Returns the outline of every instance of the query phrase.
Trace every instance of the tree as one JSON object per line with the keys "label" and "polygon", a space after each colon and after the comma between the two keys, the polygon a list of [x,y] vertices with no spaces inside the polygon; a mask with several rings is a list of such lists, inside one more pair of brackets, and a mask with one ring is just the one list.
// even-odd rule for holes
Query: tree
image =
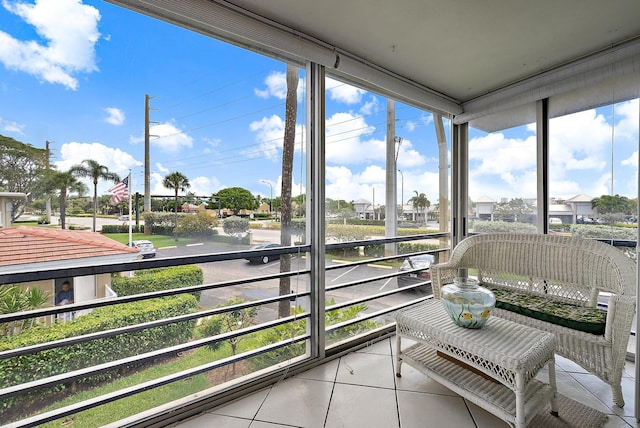
{"label": "tree", "polygon": [[[42,180],[48,163],[47,154],[46,150],[34,148],[30,145],[22,143],[9,137],[0,136],[0,176],[0,191],[26,193],[24,194],[32,193],[33,198],[40,195],[33,194],[43,186],[37,186],[38,182]],[[13,202],[13,211],[11,221],[15,220],[23,214],[28,202],[23,199],[18,199]]]}
{"label": "tree", "polygon": [[108,167],[102,165],[97,161],[90,159],[85,159],[78,165],[72,166],[69,172],[75,176],[89,178],[92,180],[94,188],[93,201],[93,216],[92,231],[96,232],[96,218],[98,209],[97,206],[98,199],[97,194],[97,184],[100,179],[111,181],[115,183],[119,182],[120,178],[118,174],[109,171]]}
{"label": "tree", "polygon": [[175,171],[164,177],[163,184],[164,187],[174,190],[174,201],[175,223],[177,227],[178,200],[178,191],[185,191],[190,188],[190,184],[188,178],[184,175],[177,171]]}
{"label": "tree", "polygon": [[[295,145],[295,136],[297,112],[297,90],[299,79],[297,67],[287,63],[286,74],[287,91],[285,105],[285,126],[283,144],[281,199],[281,246],[291,246],[292,188],[292,176]],[[280,277],[279,292],[280,295],[285,295],[290,293],[290,276]],[[291,254],[283,254],[280,258],[280,272],[289,272],[291,265]],[[290,313],[290,305],[288,301],[279,301],[279,317],[287,317]]]}
{"label": "tree", "polygon": [[[224,331],[229,332],[236,330],[243,329],[253,324],[258,312],[258,308],[254,306],[252,307],[236,309],[218,316],[222,318],[222,324]],[[236,355],[238,346],[241,340],[242,340],[247,336],[239,335],[228,338],[227,341],[230,345],[232,350],[232,355]],[[217,306],[219,307],[240,305],[246,302],[244,299],[237,297],[228,300],[225,304]],[[232,366],[232,374],[235,375],[235,361]]]}
{"label": "tree", "polygon": [[215,196],[220,199],[221,208],[226,208],[231,210],[237,215],[241,210],[253,210],[258,209],[259,205],[255,197],[249,190],[239,187],[232,187],[228,188],[222,189]]}
{"label": "tree", "polygon": [[526,223],[533,223],[535,219],[535,207],[525,201],[521,198],[515,198],[507,202],[498,203],[494,205],[493,213],[495,219]]}
{"label": "tree", "polygon": [[430,207],[431,203],[430,202],[424,193],[420,193],[416,190],[414,190],[415,196],[409,199],[409,201],[419,213],[422,211],[422,215],[423,221],[427,221],[426,220],[425,210]]}
{"label": "tree", "polygon": [[591,201],[592,207],[597,209],[599,213],[629,213],[635,209],[635,205],[632,204],[630,200],[626,197],[617,194],[615,195],[603,195],[599,198],[595,198]]}
{"label": "tree", "polygon": [[66,216],[66,204],[68,193],[77,193],[82,196],[87,191],[87,187],[70,172],[61,172],[53,170],[49,170],[44,181],[44,186],[47,192],[58,191],[59,193],[60,221],[61,228],[65,230]]}

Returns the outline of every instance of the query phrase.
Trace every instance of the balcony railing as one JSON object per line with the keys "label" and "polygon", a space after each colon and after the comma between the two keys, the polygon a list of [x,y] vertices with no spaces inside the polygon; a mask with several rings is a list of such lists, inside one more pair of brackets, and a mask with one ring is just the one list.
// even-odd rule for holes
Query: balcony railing
{"label": "balcony railing", "polygon": [[[402,288],[386,286],[400,274],[394,270],[368,271],[353,279],[345,275],[355,269],[388,264],[406,256],[423,253],[441,254],[449,249],[441,248],[408,254],[361,258],[338,264],[322,261],[324,274],[337,273],[331,283],[319,283],[309,261],[312,256],[309,244],[263,250],[243,250],[183,257],[162,258],[104,265],[53,270],[9,273],[0,277],[0,284],[23,283],[38,280],[121,272],[195,264],[225,269],[225,263],[263,255],[280,256],[287,254],[295,256],[291,271],[257,275],[247,275],[241,279],[223,280],[187,287],[176,284],[175,288],[17,313],[0,315],[0,324],[55,316],[60,313],[86,311],[148,301],[152,299],[198,293],[221,294],[241,287],[256,296],[230,305],[201,308],[194,312],[50,340],[43,327],[42,342],[0,351],[0,364],[41,355],[42,359],[42,375],[15,376],[25,380],[0,386],[0,404],[5,409],[11,407],[11,401],[33,404],[43,398],[51,402],[51,406],[41,408],[34,406],[30,412],[16,412],[8,426],[34,426],[59,419],[72,417],[86,410],[92,409],[203,374],[249,362],[267,354],[272,357],[269,367],[231,374],[224,382],[211,382],[210,387],[189,398],[181,397],[181,408],[194,410],[199,402],[230,399],[258,384],[272,382],[274,378],[322,361],[372,337],[382,337],[393,331],[392,313],[400,308],[430,297],[430,293],[414,294],[429,282]],[[131,348],[126,356],[96,361],[93,355],[86,355],[86,363],[73,370],[59,373],[46,367],[57,363],[46,359],[46,351],[58,350],[54,355],[64,355],[64,350],[111,338],[122,337],[159,328],[202,323],[213,317],[225,316],[230,319],[251,308],[262,315],[253,322],[235,329],[227,328],[215,334],[140,352]],[[132,385],[104,393],[91,393],[84,383],[100,385],[116,373],[124,376],[133,370],[161,365],[170,359],[185,355],[207,347],[249,339],[279,330],[279,340],[247,346],[228,356],[200,363]],[[394,245],[404,241],[437,240],[449,238],[447,233],[358,241],[325,245],[326,252],[363,247]],[[265,284],[273,285],[285,277],[296,284],[290,292],[283,294],[265,291]],[[349,318],[335,317],[325,322],[327,316],[354,307],[360,308],[356,316]],[[161,418],[176,411],[169,399],[154,415]],[[289,316],[277,317],[277,309],[282,301],[293,306]],[[319,317],[317,308],[321,308],[326,317]],[[193,401],[191,406],[184,406],[184,399]],[[71,391],[71,397],[64,401],[67,391]],[[114,422],[105,415],[104,423]]]}

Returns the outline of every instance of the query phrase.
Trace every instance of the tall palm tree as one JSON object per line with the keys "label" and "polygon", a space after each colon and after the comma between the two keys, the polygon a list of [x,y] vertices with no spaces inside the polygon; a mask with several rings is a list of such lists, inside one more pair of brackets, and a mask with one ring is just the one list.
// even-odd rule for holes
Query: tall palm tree
{"label": "tall palm tree", "polygon": [[190,188],[190,184],[188,178],[177,170],[165,176],[163,182],[163,186],[169,189],[173,189],[175,197],[174,203],[174,207],[176,222],[176,227],[177,225],[178,201],[178,191],[185,191]]}
{"label": "tall palm tree", "polygon": [[[297,114],[297,89],[299,82],[298,67],[287,63],[286,74],[287,92],[285,106],[285,128],[283,142],[281,199],[281,245],[286,246],[291,245],[292,189],[292,176],[295,145],[295,137]],[[279,292],[280,296],[290,293],[290,277],[280,277]],[[283,254],[280,258],[280,272],[289,272],[291,265],[290,254]],[[280,301],[278,312],[280,317],[287,317],[290,313],[290,303],[287,301]]]}
{"label": "tall palm tree", "polygon": [[93,222],[92,231],[96,232],[97,199],[97,188],[98,180],[101,179],[112,181],[116,183],[120,181],[120,178],[118,174],[110,172],[107,167],[92,159],[85,159],[78,165],[72,166],[69,172],[77,177],[87,177],[92,179],[94,187],[93,206]]}
{"label": "tall palm tree", "polygon": [[47,193],[54,191],[59,191],[60,219],[60,224],[62,229],[65,229],[66,215],[66,201],[68,193],[77,193],[82,196],[87,191],[87,187],[70,172],[64,172],[52,171],[46,179],[46,183]]}

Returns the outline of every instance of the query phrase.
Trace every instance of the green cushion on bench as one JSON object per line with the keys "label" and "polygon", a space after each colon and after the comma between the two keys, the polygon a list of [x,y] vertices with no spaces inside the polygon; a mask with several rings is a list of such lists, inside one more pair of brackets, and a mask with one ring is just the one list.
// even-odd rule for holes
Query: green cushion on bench
{"label": "green cushion on bench", "polygon": [[550,323],[597,335],[604,335],[607,311],[599,308],[589,308],[553,300],[540,296],[515,291],[489,285],[482,284],[492,291],[496,297],[496,307]]}

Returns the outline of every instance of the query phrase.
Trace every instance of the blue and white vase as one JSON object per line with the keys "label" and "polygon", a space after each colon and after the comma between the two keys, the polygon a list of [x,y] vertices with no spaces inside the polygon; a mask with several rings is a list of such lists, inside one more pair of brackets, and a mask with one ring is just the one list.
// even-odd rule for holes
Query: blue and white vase
{"label": "blue and white vase", "polygon": [[478,281],[474,279],[463,277],[454,278],[454,283],[444,285],[441,290],[441,299],[444,307],[455,324],[462,327],[476,329],[483,327],[490,316],[491,312],[495,306],[496,300],[494,294],[488,289],[479,285]]}

